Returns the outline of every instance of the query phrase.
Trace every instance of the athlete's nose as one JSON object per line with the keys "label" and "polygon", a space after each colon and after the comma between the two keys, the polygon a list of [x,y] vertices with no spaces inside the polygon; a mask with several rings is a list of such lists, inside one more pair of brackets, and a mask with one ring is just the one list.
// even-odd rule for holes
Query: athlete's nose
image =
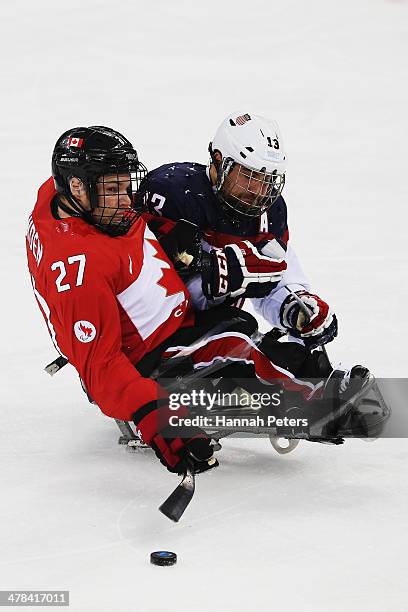
{"label": "athlete's nose", "polygon": [[131,206],[131,199],[127,193],[126,193],[119,195],[119,203],[121,208],[130,208]]}

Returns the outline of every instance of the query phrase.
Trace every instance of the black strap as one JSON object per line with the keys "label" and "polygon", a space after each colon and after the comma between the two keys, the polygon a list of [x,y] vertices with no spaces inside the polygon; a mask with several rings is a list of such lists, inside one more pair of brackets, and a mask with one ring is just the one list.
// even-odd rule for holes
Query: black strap
{"label": "black strap", "polygon": [[140,408],[132,414],[132,420],[137,428],[139,424],[149,413],[153,412],[162,406],[167,404],[167,399],[160,399],[158,400],[153,400],[145,404]]}

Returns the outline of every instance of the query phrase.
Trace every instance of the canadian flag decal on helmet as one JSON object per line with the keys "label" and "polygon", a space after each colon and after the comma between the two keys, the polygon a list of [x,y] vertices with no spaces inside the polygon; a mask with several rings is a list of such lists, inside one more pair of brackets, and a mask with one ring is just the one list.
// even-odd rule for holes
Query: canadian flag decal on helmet
{"label": "canadian flag decal on helmet", "polygon": [[74,137],[70,137],[68,141],[68,146],[71,147],[81,148],[83,144],[83,140],[82,138]]}

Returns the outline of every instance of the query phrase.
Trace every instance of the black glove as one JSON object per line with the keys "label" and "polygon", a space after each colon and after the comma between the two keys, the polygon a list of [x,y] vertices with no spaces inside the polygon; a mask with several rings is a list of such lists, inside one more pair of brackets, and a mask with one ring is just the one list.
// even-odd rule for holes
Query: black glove
{"label": "black glove", "polygon": [[169,471],[181,474],[185,472],[188,465],[193,466],[194,473],[199,473],[217,466],[218,462],[213,458],[213,450],[210,439],[204,431],[198,427],[178,425],[169,425],[170,416],[177,416],[180,420],[186,417],[186,411],[172,411],[163,400],[149,402],[132,415],[138,433],[144,442],[151,446],[159,460]]}
{"label": "black glove", "polygon": [[148,220],[149,228],[153,231],[166,254],[173,264],[179,275],[183,278],[193,275],[197,270],[197,266],[201,256],[201,233],[197,225],[184,219],[175,222],[159,217],[153,217]]}

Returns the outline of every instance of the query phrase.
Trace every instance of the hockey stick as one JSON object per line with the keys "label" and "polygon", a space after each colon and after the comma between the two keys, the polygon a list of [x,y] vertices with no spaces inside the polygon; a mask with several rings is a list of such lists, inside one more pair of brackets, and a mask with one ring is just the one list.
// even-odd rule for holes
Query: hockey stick
{"label": "hockey stick", "polygon": [[52,376],[54,375],[62,368],[68,363],[68,359],[61,355],[60,356],[56,358],[53,362],[49,363],[44,369],[48,374]]}
{"label": "hockey stick", "polygon": [[[195,474],[193,466],[191,462],[187,462],[187,468],[184,474],[181,482],[169,496],[161,505],[159,509],[166,517],[175,522],[178,522],[192,499],[195,491]],[[198,345],[215,333],[219,333],[234,323],[242,319],[238,317],[215,327],[204,335],[193,345],[189,346],[190,352],[193,347]],[[198,371],[189,375],[178,379],[176,383],[185,387],[202,377],[202,372]],[[204,369],[207,375],[225,367],[225,363],[221,361],[217,361]],[[183,351],[179,351],[176,355],[168,360],[170,362],[173,360],[180,360],[180,354],[183,360]],[[218,464],[217,460],[213,461],[209,460],[208,464],[210,469]],[[164,372],[169,370],[171,366],[167,362]],[[157,369],[154,377],[158,376]],[[170,390],[171,386],[166,388]],[[163,370],[159,374],[163,374]],[[246,344],[243,341],[242,345]]]}
{"label": "hockey stick", "polygon": [[187,467],[181,482],[177,487],[161,505],[159,509],[166,517],[175,522],[178,522],[192,499],[195,491],[195,474],[192,466],[190,462],[187,462]]}
{"label": "hockey stick", "polygon": [[[175,522],[178,522],[192,499],[195,491],[195,473],[192,464],[188,461],[188,467],[184,473],[182,481],[163,503],[159,506],[159,511],[163,513],[166,517]],[[208,467],[202,471],[218,466],[218,461],[212,457],[208,461]],[[224,363],[220,364],[219,362],[206,369],[207,375],[210,368],[214,371],[226,365]],[[195,373],[188,378],[189,383],[198,378],[199,373]]]}
{"label": "hockey stick", "polygon": [[[308,324],[310,320],[310,313],[306,306],[299,296],[292,290],[287,286],[286,285],[286,290],[288,291],[290,295],[292,295],[298,304],[300,309],[303,313],[305,317],[305,323]],[[325,345],[321,345],[317,347],[327,358],[330,362]]]}

